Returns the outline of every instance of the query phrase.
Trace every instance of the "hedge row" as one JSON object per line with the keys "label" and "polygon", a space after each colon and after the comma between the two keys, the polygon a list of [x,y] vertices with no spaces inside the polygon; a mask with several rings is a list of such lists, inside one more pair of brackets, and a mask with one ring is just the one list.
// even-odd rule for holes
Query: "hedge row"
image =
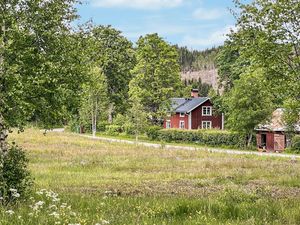
{"label": "hedge row", "polygon": [[[185,142],[196,143],[204,145],[215,146],[225,146],[239,148],[245,148],[246,144],[247,137],[243,134],[234,132],[214,130],[188,130],[170,129],[158,130],[155,139],[168,142]],[[255,138],[253,138],[253,146],[255,143]]]}

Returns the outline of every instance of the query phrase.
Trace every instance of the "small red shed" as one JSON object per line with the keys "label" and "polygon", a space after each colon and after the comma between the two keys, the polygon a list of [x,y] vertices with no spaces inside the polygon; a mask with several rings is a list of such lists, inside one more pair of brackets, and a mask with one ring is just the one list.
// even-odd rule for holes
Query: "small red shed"
{"label": "small red shed", "polygon": [[[273,112],[272,117],[269,123],[263,125],[259,125],[257,129],[256,128],[257,133],[256,137],[257,141],[257,148],[261,151],[281,152],[284,151],[287,145],[288,141],[285,133],[287,129],[283,120],[284,109],[280,108],[278,109],[277,109]],[[294,127],[296,128],[296,132],[300,132],[300,127],[298,124]]]}

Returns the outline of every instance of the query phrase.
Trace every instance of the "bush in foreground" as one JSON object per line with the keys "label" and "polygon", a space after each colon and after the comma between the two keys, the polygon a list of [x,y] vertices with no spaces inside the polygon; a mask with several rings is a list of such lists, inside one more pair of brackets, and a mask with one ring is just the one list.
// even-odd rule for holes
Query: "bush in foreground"
{"label": "bush in foreground", "polygon": [[0,203],[7,204],[16,200],[21,196],[26,197],[31,187],[32,181],[30,173],[27,167],[28,163],[28,160],[24,151],[19,147],[13,144],[9,149],[3,156],[2,162],[2,166],[0,168],[0,196],[1,200]]}

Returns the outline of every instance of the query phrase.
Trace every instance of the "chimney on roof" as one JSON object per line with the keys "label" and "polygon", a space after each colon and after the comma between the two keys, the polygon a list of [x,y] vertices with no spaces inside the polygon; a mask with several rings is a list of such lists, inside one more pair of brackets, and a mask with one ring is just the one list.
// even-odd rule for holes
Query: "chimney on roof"
{"label": "chimney on roof", "polygon": [[199,96],[199,90],[197,89],[192,89],[191,92],[191,97],[194,98],[198,98]]}

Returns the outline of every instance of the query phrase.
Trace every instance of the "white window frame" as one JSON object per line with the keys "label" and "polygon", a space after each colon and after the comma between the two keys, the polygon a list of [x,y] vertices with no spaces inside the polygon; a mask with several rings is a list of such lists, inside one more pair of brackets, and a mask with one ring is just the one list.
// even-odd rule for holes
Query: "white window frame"
{"label": "white window frame", "polygon": [[180,117],[185,117],[185,113],[180,113]]}
{"label": "white window frame", "polygon": [[[181,129],[185,129],[185,121],[181,120],[179,122],[179,128]],[[183,123],[183,127],[182,125]]]}
{"label": "white window frame", "polygon": [[[202,116],[212,116],[212,106],[203,106],[202,109]],[[209,114],[207,113],[208,111],[209,108]]]}
{"label": "white window frame", "polygon": [[202,129],[212,129],[212,121],[202,121]]}
{"label": "white window frame", "polygon": [[171,127],[171,121],[170,120],[166,120],[166,129],[170,129]]}

